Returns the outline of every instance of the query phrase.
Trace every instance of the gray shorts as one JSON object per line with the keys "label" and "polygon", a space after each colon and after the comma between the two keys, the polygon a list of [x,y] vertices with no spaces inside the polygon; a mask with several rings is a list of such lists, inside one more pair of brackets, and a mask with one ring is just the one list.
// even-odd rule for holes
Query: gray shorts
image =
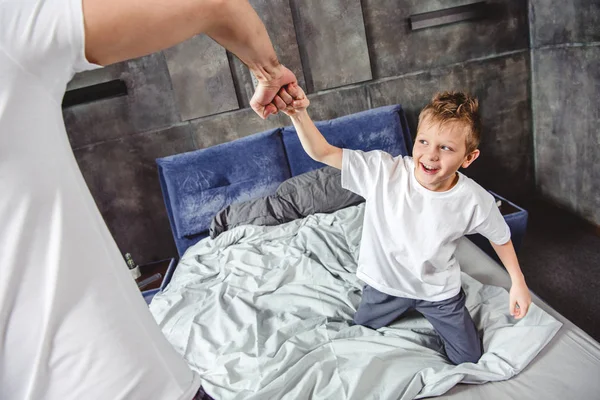
{"label": "gray shorts", "polygon": [[469,313],[465,306],[466,295],[462,289],[457,295],[449,299],[433,302],[392,296],[381,292],[365,284],[363,290],[362,299],[357,311],[354,316],[354,323],[376,329],[388,325],[409,310],[414,309],[423,315],[432,325],[443,341],[447,356],[451,362],[457,365],[466,362],[477,363],[482,353],[482,346],[477,330]]}

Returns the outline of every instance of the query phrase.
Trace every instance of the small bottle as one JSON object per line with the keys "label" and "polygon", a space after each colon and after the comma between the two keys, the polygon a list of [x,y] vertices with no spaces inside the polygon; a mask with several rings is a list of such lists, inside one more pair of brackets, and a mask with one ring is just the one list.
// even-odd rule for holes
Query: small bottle
{"label": "small bottle", "polygon": [[141,275],[140,269],[138,265],[134,262],[130,253],[126,253],[125,258],[126,261],[131,274],[134,280],[140,277]]}

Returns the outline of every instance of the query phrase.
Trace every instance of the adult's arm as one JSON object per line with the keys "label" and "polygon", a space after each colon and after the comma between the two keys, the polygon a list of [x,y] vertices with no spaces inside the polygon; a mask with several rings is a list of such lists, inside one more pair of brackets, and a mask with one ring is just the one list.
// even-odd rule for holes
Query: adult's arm
{"label": "adult's arm", "polygon": [[277,93],[282,86],[296,81],[294,74],[280,64],[266,30],[262,22],[247,0],[82,0],[85,25],[85,49],[87,59],[91,62],[106,65],[146,55],[172,46],[201,33],[206,34],[233,53],[245,63],[257,78],[259,83],[251,102],[252,108],[263,118],[286,106]]}

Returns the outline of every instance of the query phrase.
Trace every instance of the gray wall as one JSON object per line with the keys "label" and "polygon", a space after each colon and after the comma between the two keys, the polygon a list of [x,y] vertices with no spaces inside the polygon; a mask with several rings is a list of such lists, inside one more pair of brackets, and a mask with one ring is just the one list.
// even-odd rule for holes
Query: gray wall
{"label": "gray wall", "polygon": [[[384,105],[399,103],[403,105],[414,133],[419,112],[437,90],[467,90],[480,98],[485,132],[481,147],[483,156],[465,172],[486,187],[519,202],[527,198],[534,187],[528,8],[527,1],[503,0],[488,1],[493,11],[488,18],[416,31],[410,31],[409,15],[471,3],[463,0],[330,0],[326,2],[310,0],[252,0],[253,4],[267,27],[281,61],[295,72],[311,98],[311,114],[315,120],[328,119]],[[200,36],[165,51],[76,76],[70,84],[70,89],[121,78],[127,85],[129,96],[70,107],[64,113],[70,140],[81,169],[102,214],[122,251],[132,253],[137,262],[144,263],[176,255],[157,177],[155,158],[206,147],[289,123],[283,114],[262,122],[247,106],[253,91],[252,79],[246,67],[208,38]]]}
{"label": "gray wall", "polygon": [[579,0],[564,2],[545,0],[530,0],[530,11],[533,109],[535,141],[535,174],[537,187],[543,196],[580,215],[596,225],[600,225],[600,96],[600,2],[596,0]]}

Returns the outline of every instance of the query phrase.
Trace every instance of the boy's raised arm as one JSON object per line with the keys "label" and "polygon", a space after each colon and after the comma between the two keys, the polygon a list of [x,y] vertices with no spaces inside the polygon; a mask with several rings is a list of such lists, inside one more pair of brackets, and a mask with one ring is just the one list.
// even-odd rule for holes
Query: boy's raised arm
{"label": "boy's raised arm", "polygon": [[303,148],[310,157],[315,160],[338,169],[342,169],[342,149],[328,143],[309,116],[306,110],[310,102],[300,87],[296,83],[288,85],[279,92],[280,97],[287,103],[292,99],[291,107],[283,112],[290,116],[293,124],[296,129]]}

